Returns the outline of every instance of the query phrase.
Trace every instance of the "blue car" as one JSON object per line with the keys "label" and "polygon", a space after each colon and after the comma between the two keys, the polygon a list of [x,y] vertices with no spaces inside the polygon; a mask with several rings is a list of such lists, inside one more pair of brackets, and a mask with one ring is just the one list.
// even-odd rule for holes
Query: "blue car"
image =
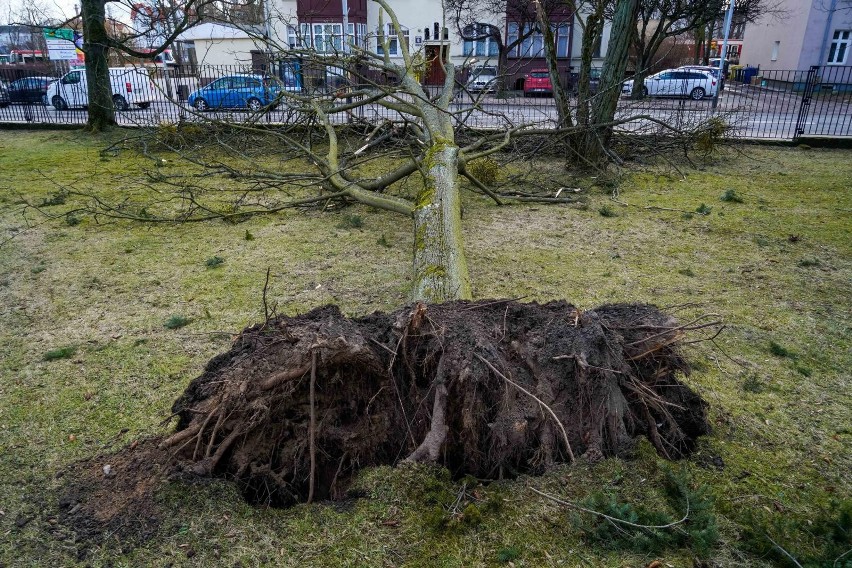
{"label": "blue car", "polygon": [[219,78],[206,86],[192,93],[188,98],[188,103],[198,111],[206,111],[211,109],[234,108],[247,109],[255,112],[267,107],[273,107],[278,104],[280,92],[284,89],[279,80],[273,77],[266,77],[258,75],[234,75]]}

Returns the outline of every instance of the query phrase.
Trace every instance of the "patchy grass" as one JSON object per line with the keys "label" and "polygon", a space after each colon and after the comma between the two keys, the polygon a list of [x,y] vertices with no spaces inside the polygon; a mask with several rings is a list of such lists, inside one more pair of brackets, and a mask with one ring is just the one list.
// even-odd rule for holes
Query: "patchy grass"
{"label": "patchy grass", "polygon": [[[108,538],[98,545],[79,543],[57,521],[58,472],[73,461],[102,454],[165,430],[170,405],[210,358],[228,348],[231,334],[264,317],[263,286],[269,267],[268,305],[291,315],[331,301],[351,315],[392,308],[406,302],[412,245],[411,225],[401,217],[359,206],[332,213],[285,211],[273,217],[186,225],[145,225],[96,219],[76,213],[77,225],[65,220],[80,204],[63,190],[66,185],[90,187],[144,209],[133,191],[151,162],[126,151],[100,156],[108,141],[74,132],[6,132],[0,142],[0,378],[0,565],[114,565],[235,566],[492,566],[646,566],[657,558],[674,567],[693,566],[693,558],[704,555],[720,566],[777,566],[787,561],[767,536],[803,562],[833,561],[848,548],[848,497],[852,492],[850,298],[852,294],[848,180],[852,178],[849,152],[752,147],[681,180],[651,167],[630,172],[620,185],[619,205],[605,192],[593,193],[587,208],[516,205],[500,207],[468,193],[465,197],[465,235],[475,297],[567,298],[583,310],[608,302],[644,301],[670,307],[684,322],[701,313],[715,313],[729,325],[720,337],[688,348],[697,369],[687,381],[707,399],[715,432],[702,441],[695,457],[674,466],[710,502],[719,538],[709,552],[678,540],[649,553],[633,546],[587,539],[583,530],[597,521],[538,497],[529,486],[574,503],[593,502],[596,494],[622,512],[645,511],[678,520],[682,505],[671,498],[668,466],[642,443],[634,460],[558,466],[545,476],[482,485],[470,480],[451,481],[443,471],[416,467],[370,469],[359,477],[354,500],[275,511],[249,507],[227,482],[167,483],[157,494],[164,521],[150,540],[139,543]],[[45,353],[73,344],[74,356],[45,361]],[[194,323],[165,332],[163,325],[176,313]],[[215,270],[207,270],[203,258],[228,258]],[[745,203],[718,198],[729,189]],[[771,353],[772,342],[796,357]],[[159,170],[180,168],[170,156]],[[24,202],[40,205],[46,216],[24,207]],[[704,215],[695,206],[713,202]],[[617,215],[602,219],[604,206]]]}

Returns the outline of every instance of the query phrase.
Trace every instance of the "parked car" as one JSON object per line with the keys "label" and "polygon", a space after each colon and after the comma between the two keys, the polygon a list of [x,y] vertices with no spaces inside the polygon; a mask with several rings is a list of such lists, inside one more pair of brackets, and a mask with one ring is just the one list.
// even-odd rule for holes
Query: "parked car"
{"label": "parked car", "polygon": [[[144,110],[150,106],[155,90],[146,71],[141,68],[109,68],[109,73],[114,106],[117,111],[124,111],[129,109],[132,104]],[[76,69],[66,74],[58,80],[49,85],[46,95],[49,102],[58,110],[63,110],[76,107],[89,107],[87,80],[85,69]]]}
{"label": "parked car", "polygon": [[553,88],[548,69],[532,69],[524,78],[523,93],[525,97],[542,94],[553,95]]}
{"label": "parked car", "polygon": [[188,98],[188,104],[199,111],[223,108],[245,108],[255,112],[264,108],[277,105],[284,87],[278,78],[246,74],[227,76],[219,78],[191,94]]}
{"label": "parked car", "polygon": [[[669,69],[650,76],[645,79],[643,86],[643,94],[647,96],[663,96],[688,97],[694,100],[700,100],[707,96],[712,96],[716,93],[718,86],[718,81],[709,73],[701,71]],[[622,86],[622,94],[629,95],[633,91],[634,80],[626,80]]]}
{"label": "parked car", "polygon": [[9,85],[9,92],[10,102],[15,103],[40,103],[46,105],[48,104],[47,92],[49,87],[56,79],[52,77],[36,76],[18,79]]}
{"label": "parked car", "polygon": [[10,101],[9,92],[7,87],[3,81],[0,81],[0,108],[4,108],[10,105]]}
{"label": "parked car", "polygon": [[481,66],[472,68],[466,85],[466,89],[471,92],[494,92],[497,82],[497,71],[496,67],[488,66]]}

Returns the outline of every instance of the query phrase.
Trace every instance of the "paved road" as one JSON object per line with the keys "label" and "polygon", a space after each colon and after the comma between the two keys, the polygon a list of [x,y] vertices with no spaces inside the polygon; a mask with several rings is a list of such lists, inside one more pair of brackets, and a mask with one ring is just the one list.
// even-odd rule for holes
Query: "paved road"
{"label": "paved road", "polygon": [[[748,138],[791,139],[795,130],[802,98],[796,93],[775,92],[748,86],[729,86],[720,98],[716,113],[735,127],[734,136]],[[486,128],[499,128],[523,125],[545,128],[553,127],[556,122],[556,111],[552,98],[516,98],[502,99],[489,95],[481,97],[473,109],[469,97],[464,95],[451,106],[459,120],[471,127]],[[258,115],[239,110],[204,113],[203,117],[184,104],[172,102],[159,94],[158,99],[147,110],[135,109],[118,113],[119,124],[131,126],[153,126],[164,123],[210,119],[240,122],[279,123],[293,122],[297,117],[283,104],[278,110]],[[711,100],[649,99],[638,101],[621,99],[616,118],[643,115],[682,128],[693,126],[714,116]],[[852,104],[845,97],[813,97],[804,127],[804,134],[832,136],[852,136]],[[76,124],[86,123],[86,111],[82,109],[58,111],[51,106],[33,105],[12,105],[0,111],[0,122]],[[339,114],[335,120],[344,121],[354,117],[374,121],[400,118],[398,114],[374,104],[360,108],[351,115]],[[623,127],[629,131],[660,130],[660,126],[649,120],[641,120]]]}

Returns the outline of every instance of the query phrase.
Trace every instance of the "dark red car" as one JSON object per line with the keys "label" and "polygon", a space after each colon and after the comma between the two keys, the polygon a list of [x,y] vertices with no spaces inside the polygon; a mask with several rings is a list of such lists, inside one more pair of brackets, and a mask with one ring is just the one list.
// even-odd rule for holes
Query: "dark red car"
{"label": "dark red car", "polygon": [[548,70],[546,69],[533,69],[525,77],[523,91],[525,97],[536,95],[553,95],[553,88]]}

